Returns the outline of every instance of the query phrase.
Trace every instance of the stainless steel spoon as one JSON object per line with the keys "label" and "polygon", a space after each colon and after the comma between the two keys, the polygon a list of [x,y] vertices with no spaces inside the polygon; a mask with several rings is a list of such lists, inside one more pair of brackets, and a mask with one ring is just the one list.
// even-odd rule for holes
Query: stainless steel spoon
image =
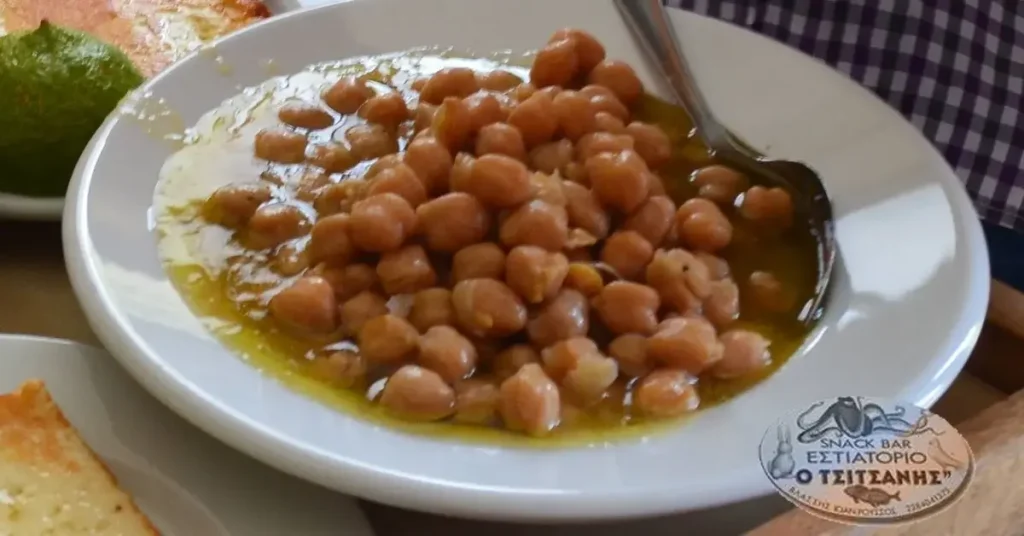
{"label": "stainless steel spoon", "polygon": [[832,204],[818,174],[803,163],[765,158],[733,135],[718,121],[700,91],[690,70],[661,0],[613,0],[647,57],[665,77],[679,102],[685,108],[692,120],[698,134],[717,160],[744,173],[756,183],[784,187],[791,193],[798,216],[808,219],[818,245],[818,277],[814,297],[805,305],[800,317],[804,322],[811,323],[820,317],[828,294],[836,253]]}

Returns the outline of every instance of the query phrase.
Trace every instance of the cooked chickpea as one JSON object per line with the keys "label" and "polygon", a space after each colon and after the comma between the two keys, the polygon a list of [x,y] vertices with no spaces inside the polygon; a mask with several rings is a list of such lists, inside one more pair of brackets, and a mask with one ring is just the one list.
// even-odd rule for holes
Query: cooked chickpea
{"label": "cooked chickpea", "polygon": [[563,207],[568,203],[562,187],[562,181],[558,175],[551,175],[541,172],[531,172],[530,177],[531,189],[533,193],[532,199],[541,201],[556,206]]}
{"label": "cooked chickpea", "polygon": [[608,215],[593,192],[584,186],[571,181],[564,181],[562,185],[564,194],[567,202],[566,206],[569,224],[573,227],[583,229],[595,238],[602,239],[607,236],[610,224]]}
{"label": "cooked chickpea", "polygon": [[423,183],[409,165],[403,164],[398,164],[377,173],[372,179],[366,194],[370,196],[386,193],[396,194],[403,198],[414,208],[427,201],[428,195]]}
{"label": "cooked chickpea", "polygon": [[648,358],[647,337],[634,333],[617,336],[608,346],[608,354],[618,362],[619,370],[628,377],[642,377],[651,370],[651,364]]}
{"label": "cooked chickpea", "polygon": [[473,119],[465,101],[455,97],[447,97],[438,107],[431,125],[431,134],[443,145],[453,153],[467,144],[473,132]]}
{"label": "cooked chickpea", "polygon": [[325,173],[318,169],[312,168],[307,168],[302,171],[294,182],[294,194],[296,199],[308,202],[314,200],[322,189],[331,183],[329,176]]}
{"label": "cooked chickpea", "polygon": [[271,263],[271,269],[278,274],[288,277],[298,275],[307,269],[310,265],[309,256],[306,248],[301,243],[301,241],[293,241],[284,244],[275,252]]}
{"label": "cooked chickpea", "polygon": [[333,116],[316,105],[300,102],[290,102],[283,105],[278,111],[278,117],[282,122],[294,127],[310,130],[318,130],[327,128],[333,125],[335,121]]}
{"label": "cooked chickpea", "polygon": [[326,356],[317,357],[309,365],[310,371],[314,376],[337,387],[344,388],[350,388],[354,387],[364,380],[367,372],[367,365],[363,357],[358,353],[347,351],[338,351]]}
{"label": "cooked chickpea", "polygon": [[215,191],[204,204],[203,213],[206,220],[212,223],[235,229],[244,226],[262,204],[270,200],[272,196],[270,185],[253,183],[223,186]]}
{"label": "cooked chickpea", "polygon": [[445,288],[429,288],[419,291],[414,295],[408,318],[409,322],[420,332],[425,332],[434,326],[451,325],[455,323],[454,311],[452,306],[451,291]]}
{"label": "cooked chickpea", "polygon": [[532,436],[543,436],[549,434],[559,424],[561,405],[559,390],[554,382],[546,376],[539,364],[531,363],[523,366],[512,376],[504,381],[500,388],[500,412],[506,427],[512,430],[523,431]]}
{"label": "cooked chickpea", "polygon": [[455,409],[455,392],[437,373],[415,365],[404,365],[389,377],[381,393],[379,401],[382,407],[407,420],[420,421],[434,421],[443,419],[451,415]]}
{"label": "cooked chickpea", "polygon": [[318,262],[329,259],[341,263],[347,262],[352,255],[354,250],[352,243],[349,237],[349,214],[334,214],[320,219],[313,225],[308,248],[309,255],[312,262]]}
{"label": "cooked chickpea", "polygon": [[567,372],[562,382],[565,387],[579,398],[586,402],[590,402],[598,400],[603,396],[615,381],[619,374],[618,362],[613,359],[601,355],[583,358],[577,362],[576,366]]}
{"label": "cooked chickpea", "polygon": [[388,310],[385,298],[371,291],[363,291],[343,303],[339,309],[340,323],[344,331],[352,336],[359,333],[366,322],[373,318],[387,314]]}
{"label": "cooked chickpea", "polygon": [[565,179],[579,184],[588,186],[590,185],[589,178],[586,171],[585,165],[574,161],[565,165],[563,172]]}
{"label": "cooked chickpea", "polygon": [[412,169],[423,183],[428,193],[435,194],[445,191],[448,187],[448,176],[452,169],[453,162],[451,152],[434,137],[425,137],[411,141],[404,152],[404,163]]}
{"label": "cooked chickpea", "polygon": [[524,82],[507,91],[507,94],[516,102],[520,103],[532,96],[537,92],[537,88],[532,84],[528,82]]}
{"label": "cooked chickpea", "polygon": [[389,295],[410,294],[434,286],[437,282],[437,276],[423,247],[419,245],[410,245],[382,254],[377,266],[376,271],[384,291]]}
{"label": "cooked chickpea", "polygon": [[576,159],[581,162],[585,162],[591,157],[601,153],[620,153],[634,148],[634,139],[630,136],[623,134],[621,135],[604,132],[593,132],[582,137],[578,142],[576,148]]}
{"label": "cooked chickpea", "polygon": [[746,287],[746,292],[748,292],[752,303],[759,308],[765,311],[779,313],[791,310],[795,304],[795,297],[774,274],[764,271],[755,271],[749,276]]}
{"label": "cooked chickpea", "polygon": [[481,203],[474,196],[461,192],[452,192],[427,202],[416,209],[418,231],[425,237],[428,246],[432,251],[454,252],[483,240],[491,226],[491,215]]}
{"label": "cooked chickpea", "polygon": [[605,60],[594,67],[590,72],[587,78],[589,84],[604,86],[611,90],[622,103],[627,106],[633,106],[643,94],[644,89],[642,84],[632,67],[623,62],[614,60]]}
{"label": "cooked chickpea", "polygon": [[510,112],[507,122],[519,130],[527,147],[533,147],[551,141],[558,128],[558,122],[554,112],[553,98],[547,93],[538,92],[523,101]]}
{"label": "cooked chickpea", "polygon": [[654,254],[654,248],[643,236],[634,231],[617,231],[608,237],[601,251],[601,261],[612,267],[623,278],[633,280],[641,279],[647,266]]}
{"label": "cooked chickpea", "polygon": [[545,173],[552,174],[559,171],[567,164],[572,162],[574,150],[571,140],[561,139],[556,141],[539,145],[533,148],[530,152],[528,158],[531,167]]}
{"label": "cooked chickpea", "polygon": [[538,88],[553,86],[568,87],[580,72],[579,61],[574,41],[569,39],[563,39],[550,43],[538,52],[535,58],[530,71],[530,82]]}
{"label": "cooked chickpea", "polygon": [[594,116],[596,112],[592,108],[590,100],[584,96],[574,91],[567,90],[559,93],[552,99],[552,106],[558,121],[560,131],[569,139],[574,141],[595,130]]}
{"label": "cooked chickpea", "polygon": [[325,335],[337,330],[338,320],[337,304],[333,290],[328,282],[321,277],[311,276],[299,279],[276,294],[269,302],[269,312],[275,320],[293,331]]}
{"label": "cooked chickpea", "polygon": [[731,206],[736,198],[742,191],[747,182],[745,177],[740,173],[728,167],[720,165],[711,165],[695,171],[691,177],[691,181],[698,189],[698,196],[722,205]]}
{"label": "cooked chickpea", "polygon": [[548,43],[558,42],[567,39],[573,43],[578,62],[580,72],[587,73],[605,59],[605,50],[602,44],[592,35],[582,30],[571,28],[563,28],[553,34]]}
{"label": "cooked chickpea", "polygon": [[363,177],[366,182],[375,177],[383,171],[397,166],[404,163],[404,156],[401,154],[394,153],[378,157],[367,169]]}
{"label": "cooked chickpea", "polygon": [[413,119],[413,129],[414,133],[418,134],[430,128],[432,124],[438,107],[435,105],[424,102],[419,102],[414,108],[412,113]]}
{"label": "cooked chickpea", "polygon": [[470,279],[490,279],[503,280],[505,276],[506,255],[503,249],[494,243],[487,242],[475,244],[462,248],[452,257],[451,278],[454,283]]}
{"label": "cooked chickpea", "polygon": [[623,225],[623,229],[637,232],[651,244],[656,246],[663,242],[674,222],[674,217],[676,210],[675,203],[669,198],[665,196],[652,196],[642,203]]}
{"label": "cooked chickpea", "polygon": [[385,252],[398,249],[415,228],[417,218],[416,213],[405,199],[393,193],[385,193],[368,197],[354,204],[349,221],[349,238],[360,249],[371,252]]}
{"label": "cooked chickpea", "polygon": [[558,251],[562,249],[568,240],[568,215],[565,207],[553,205],[542,200],[535,200],[524,204],[507,216],[500,228],[499,232],[501,243],[510,248],[521,245],[535,245],[551,251]]}
{"label": "cooked chickpea", "polygon": [[597,345],[593,340],[586,337],[574,337],[567,339],[561,340],[543,349],[540,355],[545,373],[556,382],[563,381],[567,373],[578,365],[580,361],[590,358],[599,358],[603,357]]}
{"label": "cooked chickpea", "polygon": [[452,300],[456,318],[460,326],[469,334],[480,337],[503,337],[519,332],[525,327],[527,313],[526,308],[518,296],[503,282],[491,279],[472,279],[458,282],[453,289]]}
{"label": "cooked chickpea", "polygon": [[259,207],[248,220],[245,239],[247,245],[256,249],[267,249],[275,247],[289,240],[305,235],[312,228],[309,220],[299,208],[293,205],[282,203],[270,203]]}
{"label": "cooked chickpea", "polygon": [[699,397],[694,384],[697,380],[684,371],[673,369],[661,369],[653,372],[641,379],[634,393],[633,402],[634,406],[641,414],[656,418],[667,418],[681,415],[696,410],[699,405]]}
{"label": "cooked chickpea", "polygon": [[494,357],[491,364],[491,369],[495,376],[500,380],[506,379],[514,375],[522,366],[532,363],[540,363],[540,355],[533,347],[527,344],[517,344],[503,350]]}
{"label": "cooked chickpea", "polygon": [[415,328],[406,320],[391,313],[371,318],[364,323],[358,333],[358,342],[361,354],[371,363],[382,364],[395,364],[411,358],[416,354],[418,347],[419,334]]}
{"label": "cooked chickpea", "polygon": [[658,293],[653,288],[637,283],[622,281],[615,281],[604,287],[596,299],[594,305],[598,312],[603,323],[614,333],[620,334],[629,333],[650,334],[654,332],[657,327],[657,312],[661,303]]}
{"label": "cooked chickpea", "polygon": [[428,329],[419,339],[419,351],[418,364],[438,373],[447,383],[454,383],[469,376],[475,368],[478,359],[477,350],[472,343],[452,327],[448,326],[435,326]]}
{"label": "cooked chickpea", "polygon": [[654,360],[667,366],[685,370],[693,374],[698,375],[712,366],[722,358],[723,345],[718,341],[716,332],[712,324],[702,317],[678,317],[666,320],[659,325],[657,331],[648,339],[648,355]]}
{"label": "cooked chickpea", "polygon": [[370,123],[375,123],[393,130],[401,123],[409,118],[410,113],[402,94],[398,92],[391,92],[372,97],[362,104],[358,110],[358,115]]}
{"label": "cooked chickpea", "polygon": [[626,129],[623,120],[610,113],[603,111],[598,111],[595,115],[595,132],[605,132],[613,134],[626,134]]}
{"label": "cooked chickpea", "polygon": [[770,224],[784,228],[788,227],[792,224],[794,208],[792,198],[786,190],[778,187],[770,188],[755,186],[746,191],[739,209],[740,214],[751,221]]}
{"label": "cooked chickpea", "polygon": [[369,160],[398,152],[398,142],[383,126],[375,124],[356,125],[345,132],[345,138],[349,144],[352,155],[359,160]]}
{"label": "cooked chickpea", "polygon": [[626,133],[634,139],[635,150],[645,161],[650,169],[657,169],[667,164],[671,157],[671,143],[668,137],[660,127],[637,121],[635,121],[626,126]]}
{"label": "cooked chickpea", "polygon": [[604,284],[603,278],[596,268],[588,262],[572,262],[569,267],[566,278],[564,282],[565,287],[577,290],[588,297],[593,297],[599,294],[603,288]]}
{"label": "cooked chickpea", "polygon": [[683,249],[657,250],[646,270],[646,282],[657,290],[665,304],[682,314],[698,311],[701,305],[701,301],[710,295],[711,287],[706,265],[689,252]]}
{"label": "cooked chickpea", "polygon": [[348,170],[355,166],[359,161],[349,148],[340,143],[332,142],[310,145],[308,152],[308,162],[322,169],[327,173],[340,173]]}
{"label": "cooked chickpea", "polygon": [[497,418],[500,400],[499,387],[490,381],[475,379],[468,379],[455,383],[456,399],[454,421],[460,423],[466,424],[485,425],[494,423]]}
{"label": "cooked chickpea", "polygon": [[710,294],[704,303],[703,310],[705,316],[717,327],[721,328],[729,325],[739,317],[739,287],[731,280],[725,279],[712,282]]}
{"label": "cooked chickpea", "polygon": [[425,102],[436,105],[441,103],[447,98],[453,97],[462,99],[478,91],[479,87],[475,73],[472,69],[459,67],[441,69],[431,76],[424,85],[420,92],[420,99]]}
{"label": "cooked chickpea", "polygon": [[525,145],[522,136],[517,129],[506,123],[493,123],[482,128],[478,134],[475,145],[475,154],[479,157],[489,154],[498,154],[505,155],[520,161],[525,161],[527,157]]}
{"label": "cooked chickpea", "polygon": [[374,95],[374,91],[362,80],[356,77],[346,77],[341,79],[324,92],[321,97],[329,107],[342,114],[351,114],[356,113],[360,106]]}
{"label": "cooked chickpea", "polygon": [[482,128],[491,124],[503,121],[507,118],[507,112],[495,94],[487,91],[480,91],[468,97],[464,100],[469,116],[471,126],[470,128],[471,132],[477,132]]}
{"label": "cooked chickpea", "polygon": [[637,153],[629,150],[618,153],[599,153],[587,159],[585,164],[588,177],[594,192],[604,205],[626,214],[631,213],[648,197],[649,187],[647,166]]}
{"label": "cooked chickpea", "polygon": [[550,252],[540,247],[528,245],[522,245],[513,248],[508,254],[506,264],[506,281],[509,287],[522,297],[528,303],[537,304],[555,296],[562,284],[568,272],[568,261],[562,252]]}
{"label": "cooked chickpea", "polygon": [[722,379],[734,379],[761,370],[771,362],[771,355],[769,349],[770,341],[758,333],[746,330],[737,329],[725,332],[719,338],[723,348],[723,357],[710,371],[712,376]]}
{"label": "cooked chickpea", "polygon": [[476,73],[477,82],[480,88],[491,91],[508,91],[522,84],[523,80],[518,76],[508,71],[502,70],[493,70],[482,73]]}
{"label": "cooked chickpea", "polygon": [[684,203],[676,213],[676,224],[678,236],[684,244],[694,249],[712,252],[720,250],[727,246],[731,242],[733,234],[732,224],[715,204],[707,200],[699,198],[694,198]]}
{"label": "cooked chickpea", "polygon": [[454,192],[466,192],[472,176],[472,171],[476,161],[475,157],[469,153],[465,152],[458,152],[453,159],[453,165],[449,175],[448,182],[449,189]]}
{"label": "cooked chickpea", "polygon": [[254,140],[254,152],[256,157],[267,161],[289,164],[295,164],[302,163],[305,159],[305,154],[308,141],[307,135],[280,127],[272,127],[263,129],[256,133]]}
{"label": "cooked chickpea", "polygon": [[471,171],[471,178],[465,186],[467,192],[474,196],[487,206],[501,208],[509,208],[521,204],[534,195],[534,191],[531,187],[529,171],[523,163],[511,157],[504,155],[488,154],[476,159]]}
{"label": "cooked chickpea", "polygon": [[[608,95],[596,95],[589,98],[590,102],[590,107],[595,116],[595,128],[596,126],[596,114],[602,112],[611,116],[620,124],[630,119],[630,112],[613,93]],[[623,129],[625,128],[623,123]]]}
{"label": "cooked chickpea", "polygon": [[551,345],[559,341],[575,337],[585,337],[589,329],[589,310],[590,306],[586,297],[578,291],[570,289],[563,289],[555,297],[545,304],[527,324],[527,330],[530,340],[535,346],[543,348]]}
{"label": "cooked chickpea", "polygon": [[706,252],[696,252],[695,255],[707,268],[708,273],[711,280],[716,281],[727,278],[731,275],[731,270],[727,261],[722,258]]}
{"label": "cooked chickpea", "polygon": [[364,291],[373,289],[378,283],[377,275],[374,268],[366,264],[357,263],[338,267],[322,264],[315,267],[313,273],[326,279],[331,285],[339,302],[343,302]]}

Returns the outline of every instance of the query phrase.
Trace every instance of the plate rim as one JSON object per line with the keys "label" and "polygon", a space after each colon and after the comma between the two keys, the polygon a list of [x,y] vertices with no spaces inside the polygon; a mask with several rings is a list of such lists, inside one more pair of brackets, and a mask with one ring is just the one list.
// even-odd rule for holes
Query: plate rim
{"label": "plate rim", "polygon": [[[69,360],[83,362],[81,366],[102,371],[114,367],[122,370],[122,375],[118,382],[135,382],[135,378],[125,372],[119,359],[109,359],[114,356],[106,349],[80,341],[47,335],[16,333],[0,333],[0,347],[15,344],[29,346],[34,349],[44,346],[56,348],[46,359],[30,356],[23,360],[20,368],[39,371],[20,379],[15,379],[11,389],[31,379],[41,380],[61,408],[61,412],[67,412],[65,404],[76,397],[72,389],[54,388],[57,383],[74,383],[76,388],[90,390],[92,386],[92,380],[75,379],[70,381],[54,381],[47,378],[47,371],[55,361],[65,362]],[[376,533],[365,512],[355,497],[324,489],[324,493],[336,493],[338,501],[350,503],[350,508],[357,517],[349,529],[361,530],[360,534],[372,536]],[[102,447],[87,443],[87,447],[95,453],[111,473],[120,480],[116,468],[110,466],[111,460]],[[217,442],[227,455],[241,457],[242,453],[210,436],[206,438]],[[224,522],[224,513],[210,509],[209,504],[204,504],[209,514],[218,522]],[[125,447],[145,461],[149,459],[145,452],[134,448]],[[80,419],[71,423],[76,431],[89,429]],[[154,396],[140,385],[135,384],[139,396],[152,397]],[[155,397],[150,403],[164,410],[169,409]],[[4,361],[13,357],[5,354],[0,360],[0,371],[4,368]],[[175,484],[182,486],[182,491],[192,493],[192,489],[184,487],[183,483],[175,480]],[[169,415],[181,419],[189,426],[188,420],[173,412]],[[193,429],[192,434],[207,435],[202,429]],[[236,516],[231,516],[233,526],[238,523]],[[188,463],[185,459],[175,463]],[[296,477],[285,474],[288,479]],[[275,471],[268,466],[266,470]],[[252,463],[261,463],[253,459]]]}
{"label": "plate rim", "polygon": [[[189,385],[189,381],[143,356],[153,351],[135,331],[121,328],[131,324],[113,304],[110,293],[100,285],[99,267],[82,253],[91,240],[77,223],[86,201],[80,184],[99,158],[99,151],[93,148],[80,160],[73,176],[63,227],[65,256],[72,284],[93,329],[132,376],[156,398],[196,426],[242,452],[283,471],[338,490],[405,508],[435,512],[443,505],[447,513],[482,519],[563,521],[630,518],[703,508],[763,495],[771,490],[718,486],[684,507],[659,495],[660,489],[587,495],[588,504],[558,499],[566,495],[541,492],[530,494],[535,500],[554,504],[541,512],[526,511],[536,501],[497,505],[513,493],[502,490],[475,490],[405,474],[395,474],[384,468],[365,466],[352,459],[332,464],[329,473],[319,464],[300,459],[296,454],[311,454],[268,428],[235,415],[232,409]],[[948,340],[949,358],[942,361],[944,376],[921,385],[908,385],[903,391],[914,393],[913,401],[929,406],[947,389],[956,376],[948,371],[959,372],[977,341],[987,302],[988,277],[973,282],[984,296],[966,305],[955,326],[966,334],[961,341]],[[948,196],[955,213],[972,215],[963,231],[968,235],[970,266],[979,273],[987,273],[988,261],[980,224],[962,184]],[[309,16],[311,12],[335,9],[340,4],[368,0],[346,0],[282,13],[221,40],[228,40],[258,27],[295,16]],[[94,141],[104,139],[112,128],[113,116],[98,130]],[[710,24],[743,30],[727,23],[686,11]],[[638,498],[655,499],[652,506],[641,506]],[[158,369],[166,376],[159,380],[149,374]],[[616,504],[627,497],[629,506],[616,508]],[[159,82],[169,70],[146,84]],[[396,485],[402,489],[396,492],[387,488]],[[805,60],[819,61],[800,53]],[[472,505],[463,504],[466,500],[479,502]]]}

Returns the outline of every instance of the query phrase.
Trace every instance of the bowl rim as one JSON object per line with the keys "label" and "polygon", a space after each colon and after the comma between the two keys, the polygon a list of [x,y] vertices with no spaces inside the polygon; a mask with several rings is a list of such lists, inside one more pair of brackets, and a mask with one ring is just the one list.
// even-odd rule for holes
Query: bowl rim
{"label": "bowl rim", "polygon": [[[85,253],[92,247],[87,225],[79,225],[86,211],[88,188],[106,139],[118,121],[114,112],[97,131],[75,169],[64,210],[63,239],[65,259],[72,285],[92,329],[126,370],[155,397],[191,423],[234,448],[280,470],[325,486],[403,508],[437,512],[442,505],[446,513],[484,519],[561,521],[630,518],[711,507],[765,495],[773,490],[767,480],[760,487],[713,484],[683,505],[677,498],[667,497],[663,488],[632,489],[591,494],[571,494],[540,491],[518,493],[510,489],[485,487],[475,488],[394,471],[348,459],[339,461],[320,449],[300,447],[274,430],[245,418],[151,356],[158,353],[135,331],[102,283],[98,261]],[[955,332],[967,334],[961,340],[946,339],[949,358],[943,361],[943,377],[931,378],[903,388],[906,400],[928,407],[947,389],[962,366],[978,338],[988,299],[988,276],[974,278],[969,299],[956,323]],[[987,248],[972,204],[962,186],[949,195],[952,210],[960,216],[968,215],[965,232],[972,273],[988,274]],[[215,42],[212,46],[290,19],[315,16],[318,12],[336,9],[342,4],[372,0],[342,0],[338,2],[291,11],[260,22]],[[140,92],[160,83],[182,63],[195,60],[198,51],[145,83]],[[688,12],[708,24],[727,26],[735,30],[736,26]]]}

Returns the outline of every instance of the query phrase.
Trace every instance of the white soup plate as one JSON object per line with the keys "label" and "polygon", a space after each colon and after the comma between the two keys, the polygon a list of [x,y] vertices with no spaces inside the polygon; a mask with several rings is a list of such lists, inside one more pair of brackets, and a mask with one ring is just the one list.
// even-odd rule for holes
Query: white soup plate
{"label": "white soup plate", "polygon": [[[159,170],[173,148],[152,136],[134,119],[114,116],[100,129],[76,170],[64,219],[66,257],[74,287],[96,332],[129,372],[158,398],[204,430],[238,449],[281,469],[332,488],[390,504],[469,517],[533,520],[618,518],[698,509],[771,493],[772,487],[758,466],[758,443],[767,426],[782,414],[812,401],[844,394],[889,397],[928,406],[940,396],[960,370],[978,335],[988,296],[988,261],[978,219],[960,183],[941,157],[913,127],[867,91],[820,64],[781,45],[723,23],[676,11],[671,16],[712,106],[733,130],[772,156],[806,161],[820,173],[835,201],[839,250],[834,296],[815,336],[773,377],[730,402],[707,411],[669,433],[642,439],[566,449],[521,449],[454,442],[403,433],[349,416],[290,390],[246,364],[209,335],[172,288],[159,261],[150,213]],[[571,25],[593,32],[605,45],[610,56],[633,64],[651,91],[664,93],[608,0],[431,0],[360,0],[287,13],[222,40],[215,46],[216,63],[208,52],[183,61],[144,86],[190,124],[229,97],[266,79],[271,58],[279,74],[297,72],[311,63],[439,45],[486,54],[497,51],[526,52],[544,44],[555,29]]]}
{"label": "white soup plate", "polygon": [[28,379],[42,380],[63,413],[164,536],[278,536],[289,534],[308,536],[372,536],[372,531],[354,500],[277,472],[228,448],[173,414],[136,384],[107,352],[68,341],[0,334],[0,393],[11,392]]}

